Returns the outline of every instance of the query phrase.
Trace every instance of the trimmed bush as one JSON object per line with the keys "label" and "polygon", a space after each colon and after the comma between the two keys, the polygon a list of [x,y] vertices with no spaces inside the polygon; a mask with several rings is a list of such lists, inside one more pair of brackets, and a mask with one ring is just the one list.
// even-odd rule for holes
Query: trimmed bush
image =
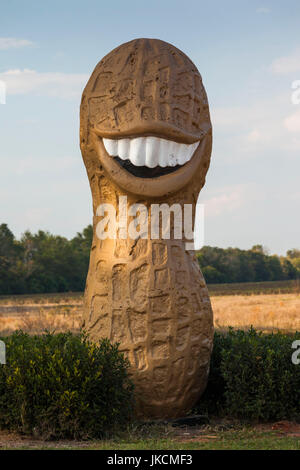
{"label": "trimmed bush", "polygon": [[38,435],[47,438],[77,438],[100,437],[108,433],[117,426],[121,427],[126,424],[132,415],[133,403],[133,386],[128,376],[128,362],[118,350],[118,346],[111,344],[108,340],[104,340],[98,345],[91,344],[84,335],[77,336],[70,333],[56,334],[47,333],[40,336],[30,336],[21,332],[17,332],[5,339],[7,355],[7,364],[0,366],[0,428]]}
{"label": "trimmed bush", "polygon": [[300,419],[300,365],[294,365],[291,359],[293,351],[292,346],[293,341],[300,338],[300,334],[288,335],[279,333],[271,334],[258,333],[253,328],[248,331],[235,331],[231,329],[227,334],[215,333],[213,352],[208,386],[198,405],[198,411],[204,411],[210,414],[234,417],[247,420],[264,421],[286,419]]}
{"label": "trimmed bush", "polygon": [[[91,344],[84,335],[74,335],[70,333],[30,336],[21,332],[17,332],[9,337],[2,339],[6,342],[7,365],[0,365],[0,428],[36,435],[46,438],[76,438],[103,437],[117,428],[123,428],[133,416],[133,386],[128,375],[129,363],[118,350],[118,346],[104,340],[98,345]],[[253,328],[248,331],[235,331],[231,329],[227,334],[215,333],[214,344],[208,386],[197,406],[197,412],[205,412],[212,416],[235,417],[244,420],[265,421],[287,419],[300,419],[300,365],[294,365],[291,360],[293,341],[300,339],[300,334],[291,335],[258,333]]]}

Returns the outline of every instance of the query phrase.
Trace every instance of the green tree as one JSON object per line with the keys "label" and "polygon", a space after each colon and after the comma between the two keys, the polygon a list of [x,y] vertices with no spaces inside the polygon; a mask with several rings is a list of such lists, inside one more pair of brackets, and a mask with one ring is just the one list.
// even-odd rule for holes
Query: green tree
{"label": "green tree", "polygon": [[0,224],[0,293],[5,294],[10,294],[21,293],[24,291],[23,278],[23,269],[22,256],[23,250],[21,245],[15,238],[13,234],[6,224]]}
{"label": "green tree", "polygon": [[291,261],[286,258],[282,257],[281,257],[280,261],[282,268],[284,276],[284,279],[297,279],[298,272],[296,267],[291,263]]}

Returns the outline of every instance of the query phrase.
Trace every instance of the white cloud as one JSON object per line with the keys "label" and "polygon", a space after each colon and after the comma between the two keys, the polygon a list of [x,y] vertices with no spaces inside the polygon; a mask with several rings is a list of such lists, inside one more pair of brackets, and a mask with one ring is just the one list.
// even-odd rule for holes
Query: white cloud
{"label": "white cloud", "polygon": [[289,89],[286,93],[279,95],[274,94],[265,99],[252,104],[236,107],[232,107],[212,108],[211,112],[215,138],[214,143],[214,150],[217,154],[222,155],[222,160],[230,163],[247,158],[260,158],[266,159],[271,158],[280,152],[285,155],[285,158],[293,158],[298,155],[300,138],[300,109],[291,114],[291,109],[295,108],[290,105]]}
{"label": "white cloud", "polygon": [[[296,105],[300,97],[297,77],[300,84],[300,51],[284,58],[278,59],[261,71],[260,82],[266,84],[264,94],[251,102],[251,97],[245,88],[245,101],[240,100],[241,106],[211,107],[211,114],[214,132],[214,145],[213,150],[215,154],[221,157],[223,163],[229,163],[238,162],[247,159],[259,159],[265,162],[281,154],[292,161],[299,156],[300,144],[300,107],[291,106],[291,101]],[[277,89],[278,81],[267,72],[284,73],[299,70],[298,74],[291,78],[292,89],[287,82],[286,89]]]}
{"label": "white cloud", "polygon": [[254,129],[246,136],[246,140],[247,138],[248,142],[253,143],[259,142],[262,138],[261,132],[259,130],[255,129]]}
{"label": "white cloud", "polygon": [[8,70],[0,74],[0,79],[6,83],[7,94],[10,95],[35,93],[39,95],[54,96],[62,98],[71,98],[78,97],[82,92],[84,86],[88,79],[88,74],[71,74],[56,72],[41,73],[34,70],[26,69],[22,70],[16,69],[14,70]]}
{"label": "white cloud", "polygon": [[24,39],[10,38],[8,38],[0,37],[0,50],[6,50],[14,48],[20,48],[34,45],[34,43],[32,41]]}
{"label": "white cloud", "polygon": [[298,73],[300,72],[300,49],[296,50],[295,50],[292,54],[275,59],[272,63],[270,68],[271,70],[274,74],[283,75]]}
{"label": "white cloud", "polygon": [[226,186],[217,190],[215,195],[212,196],[200,202],[204,204],[205,210],[205,216],[211,217],[218,216],[222,214],[226,214],[234,212],[238,209],[243,206],[246,200],[251,197],[252,191],[250,185],[244,184],[236,184],[238,185]]}
{"label": "white cloud", "polygon": [[290,132],[293,133],[300,133],[300,110],[296,112],[285,118],[284,123],[285,128]]}

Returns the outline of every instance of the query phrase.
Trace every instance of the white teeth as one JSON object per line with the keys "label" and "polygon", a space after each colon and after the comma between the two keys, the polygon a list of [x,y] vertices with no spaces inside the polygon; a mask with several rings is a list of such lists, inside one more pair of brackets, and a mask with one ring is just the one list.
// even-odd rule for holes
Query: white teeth
{"label": "white teeth", "polygon": [[199,143],[198,141],[192,144],[182,144],[152,136],[150,137],[141,137],[130,139],[127,138],[115,140],[103,138],[103,143],[108,154],[113,157],[117,156],[123,160],[130,160],[131,163],[136,166],[145,166],[149,168],[173,166],[179,165],[183,165],[190,160]]}
{"label": "white teeth", "polygon": [[[130,153],[129,151],[130,159],[131,163],[135,165],[136,166],[144,166],[145,164],[145,157],[146,153],[145,138],[136,138],[130,140]],[[116,154],[112,155],[115,156]]]}
{"label": "white teeth", "polygon": [[118,142],[117,140],[105,139],[103,139],[103,143],[105,141],[105,147],[107,151],[110,155],[117,155],[118,151]]}
{"label": "white teeth", "polygon": [[147,137],[146,140],[146,153],[145,166],[149,168],[154,168],[158,165],[159,153],[159,139],[155,137]]}
{"label": "white teeth", "polygon": [[129,151],[130,142],[129,139],[122,139],[118,141],[118,155],[122,160],[126,160],[128,155]]}
{"label": "white teeth", "polygon": [[171,141],[160,139],[160,143],[159,162],[159,166],[162,167],[166,167],[168,164],[168,157],[167,157],[169,154],[169,147],[171,147],[172,141]]}

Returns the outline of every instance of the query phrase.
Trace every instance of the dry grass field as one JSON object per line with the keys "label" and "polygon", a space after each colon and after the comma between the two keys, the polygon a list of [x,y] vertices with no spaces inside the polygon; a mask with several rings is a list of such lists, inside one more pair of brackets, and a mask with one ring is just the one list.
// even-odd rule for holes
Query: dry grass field
{"label": "dry grass field", "polygon": [[[300,330],[300,294],[299,285],[289,281],[284,281],[280,283],[270,283],[213,285],[209,287],[214,314],[215,328],[224,330],[230,326],[235,328],[248,329],[251,325],[256,329],[267,332],[272,331],[292,332]],[[32,333],[39,333],[47,330],[59,332],[69,330],[77,333],[80,329],[82,310],[82,293],[64,293],[60,294],[44,294],[12,296],[0,296],[0,335],[7,335],[17,329]]]}
{"label": "dry grass field", "polygon": [[62,294],[46,294],[11,296],[0,297],[0,335],[4,336],[8,335],[17,329],[21,329],[26,332],[34,334],[48,330],[52,332],[61,332],[66,331],[79,332],[81,323],[82,307],[82,293],[66,293]]}
{"label": "dry grass field", "polygon": [[208,287],[210,294],[214,296],[219,295],[242,295],[265,294],[286,294],[291,293],[300,294],[300,279],[296,280],[273,281],[255,282],[233,283],[209,284]]}
{"label": "dry grass field", "polygon": [[241,329],[247,329],[252,325],[255,329],[267,332],[274,331],[291,332],[296,331],[300,331],[300,294],[262,294],[258,295],[240,295],[212,296],[211,298],[214,314],[215,328],[225,329],[230,326]]}
{"label": "dry grass field", "polygon": [[15,316],[0,317],[0,336],[6,336],[12,333],[13,331],[21,329],[25,332],[33,334],[38,334],[46,331],[57,332],[71,331],[74,333],[79,332],[81,321],[81,315],[77,313],[61,313],[46,311],[41,308],[39,314],[29,314],[25,312],[23,316],[13,317]]}

